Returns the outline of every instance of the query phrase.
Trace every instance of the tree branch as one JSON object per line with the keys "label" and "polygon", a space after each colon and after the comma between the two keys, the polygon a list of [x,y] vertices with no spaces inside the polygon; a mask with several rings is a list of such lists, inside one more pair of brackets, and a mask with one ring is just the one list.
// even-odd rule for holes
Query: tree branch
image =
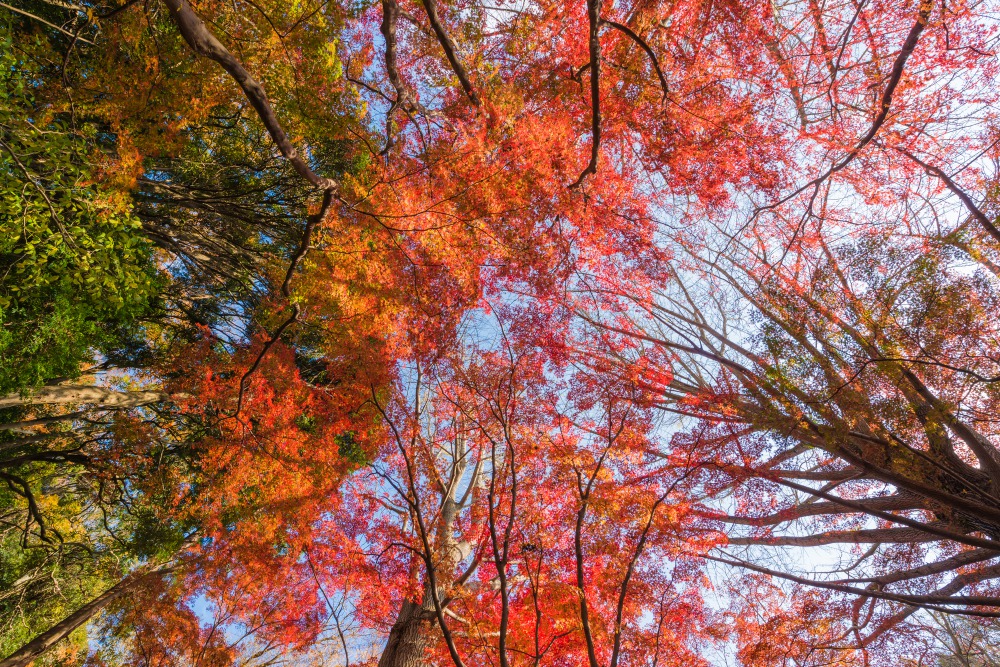
{"label": "tree branch", "polygon": [[[280,290],[285,298],[291,300],[291,281],[295,270],[308,251],[312,233],[314,226],[325,219],[336,198],[334,188],[328,188],[325,192],[322,206],[318,214],[308,217],[301,237],[299,245],[292,257]],[[241,378],[236,409],[232,417],[238,417],[243,407],[246,389],[250,378],[256,372],[263,360],[285,331],[296,322],[301,314],[300,304],[292,302],[291,306],[292,310],[291,316],[280,325],[265,343],[262,349],[250,367]]]}
{"label": "tree branch", "polygon": [[16,393],[0,396],[0,408],[28,405],[92,404],[101,407],[116,407],[120,408],[135,407],[169,399],[169,394],[159,391],[139,391],[119,392],[105,387],[95,386],[60,385],[40,388],[27,395]]}
{"label": "tree branch", "polygon": [[174,570],[174,567],[162,567],[155,570],[123,579],[108,590],[29,642],[0,662],[0,667],[24,667],[99,613],[109,604],[146,580],[152,578],[162,576]]}
{"label": "tree branch", "polygon": [[941,169],[924,162],[908,151],[898,147],[893,148],[919,165],[928,173],[935,176],[943,182],[949,190],[959,198],[969,212],[997,242],[1000,242],[1000,231],[986,215],[958,185]]}
{"label": "tree branch", "polygon": [[395,91],[396,95],[394,106],[398,106],[405,111],[412,111],[412,103],[398,70],[397,63],[397,40],[396,35],[397,23],[400,11],[396,0],[382,0],[383,16],[380,30],[385,40],[385,62],[388,78]]}
{"label": "tree branch", "polygon": [[591,121],[592,131],[592,137],[591,156],[588,164],[575,182],[568,187],[573,188],[579,186],[587,175],[596,173],[600,147],[601,133],[600,86],[599,78],[600,74],[601,49],[599,37],[601,20],[600,18],[601,0],[587,0],[588,8],[590,67],[592,115]]}
{"label": "tree branch", "polygon": [[[832,590],[843,593],[933,608],[929,605],[975,606],[1000,607],[1000,600],[994,597],[981,596],[921,595],[897,594],[859,588],[804,578],[763,567],[745,561],[704,555],[703,558],[733,566],[744,568],[804,585]],[[1000,612],[972,612],[973,615],[1000,616]],[[993,578],[1000,576],[1000,568],[991,573]],[[954,609],[949,612],[955,613]]]}
{"label": "tree branch", "polygon": [[35,15],[21,9],[0,2],[0,6],[10,11],[24,16],[41,23],[58,31],[63,34],[77,39],[80,41],[93,45],[93,42],[84,38],[78,37],[73,33],[66,30]]}
{"label": "tree branch", "polygon": [[639,45],[646,53],[649,57],[655,70],[662,88],[663,94],[663,99],[666,100],[669,92],[668,85],[659,63],[657,56],[650,46],[636,33],[627,26],[608,19],[602,19],[601,22],[615,28],[629,37]]}
{"label": "tree branch", "polygon": [[285,133],[269,101],[264,89],[218,39],[207,29],[203,21],[195,14],[187,0],[165,0],[168,9],[181,34],[195,52],[220,64],[240,86],[282,154],[293,166],[298,174],[320,189],[336,189],[336,184],[333,180],[321,177],[314,172],[300,155]]}
{"label": "tree branch", "polygon": [[433,30],[444,51],[453,71],[457,76],[466,94],[475,106],[480,106],[480,101],[473,87],[466,71],[458,58],[455,44],[443,27],[438,15],[435,0],[421,0]]}
{"label": "tree branch", "polygon": [[928,23],[934,0],[921,0],[917,18],[910,30],[895,60],[879,103],[879,110],[868,131],[855,145],[846,156],[823,173],[776,202],[759,208],[757,212],[773,209],[795,197],[811,187],[818,188],[821,183],[850,164],[865,147],[872,141],[887,119],[895,91],[899,84],[907,61],[912,54],[923,31]]}

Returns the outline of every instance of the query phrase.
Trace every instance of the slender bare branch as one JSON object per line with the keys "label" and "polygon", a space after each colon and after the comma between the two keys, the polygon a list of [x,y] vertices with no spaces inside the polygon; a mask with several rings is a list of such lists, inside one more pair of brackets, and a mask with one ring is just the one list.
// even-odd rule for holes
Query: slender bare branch
{"label": "slender bare branch", "polygon": [[761,207],[758,212],[773,209],[789,201],[808,189],[814,187],[818,188],[826,179],[848,166],[875,137],[888,118],[894,94],[902,78],[906,63],[912,54],[929,20],[934,0],[921,0],[917,18],[911,28],[895,60],[879,102],[878,112],[865,135],[853,146],[846,156],[821,174],[774,203]]}
{"label": "slender bare branch", "polygon": [[69,31],[48,21],[26,11],[0,2],[0,6],[12,12],[22,15],[52,28],[69,37],[76,38],[80,41],[93,45],[93,42],[84,38],[80,37]]}
{"label": "slender bare branch", "polygon": [[941,169],[923,161],[910,152],[902,148],[893,147],[898,151],[922,167],[925,171],[941,180],[951,192],[959,198],[970,213],[996,241],[1000,242],[1000,231],[986,215],[972,200],[967,193],[963,190]]}

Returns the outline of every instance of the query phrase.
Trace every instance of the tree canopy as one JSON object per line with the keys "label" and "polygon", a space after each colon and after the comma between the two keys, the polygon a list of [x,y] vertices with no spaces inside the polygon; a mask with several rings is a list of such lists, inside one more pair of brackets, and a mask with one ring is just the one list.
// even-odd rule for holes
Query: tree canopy
{"label": "tree canopy", "polygon": [[747,4],[724,0],[548,1],[8,0],[0,13],[0,667],[35,665],[304,665],[561,667],[990,665],[1000,601],[1000,99],[1000,6],[991,0],[798,0]]}

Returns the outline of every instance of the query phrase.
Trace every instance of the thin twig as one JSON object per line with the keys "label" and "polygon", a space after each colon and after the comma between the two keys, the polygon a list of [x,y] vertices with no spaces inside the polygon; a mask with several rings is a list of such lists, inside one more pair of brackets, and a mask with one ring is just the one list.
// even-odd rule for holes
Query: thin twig
{"label": "thin twig", "polygon": [[847,155],[821,174],[774,203],[761,207],[755,212],[754,216],[764,211],[773,209],[789,201],[810,188],[816,188],[815,197],[819,187],[826,179],[848,166],[873,139],[887,120],[894,94],[901,80],[906,63],[916,47],[919,38],[928,23],[934,0],[921,0],[917,18],[910,30],[896,58],[880,100],[878,113],[870,126],[868,131],[854,146]]}
{"label": "thin twig", "polygon": [[986,215],[958,185],[941,169],[925,162],[903,148],[894,147],[895,150],[901,153],[919,165],[929,174],[935,176],[943,182],[949,190],[959,198],[970,213],[996,241],[1000,242],[1000,231]]}
{"label": "thin twig", "polygon": [[[314,226],[325,219],[336,198],[333,190],[327,189],[320,212],[314,216],[309,216],[302,234],[299,245],[292,257],[280,290],[286,299],[291,299],[291,281],[295,270],[308,251],[312,233]],[[270,350],[280,339],[281,335],[296,322],[301,314],[301,306],[297,303],[291,303],[292,313],[290,317],[282,323],[268,339],[253,363],[241,378],[236,410],[232,416],[235,418],[239,416],[243,406],[246,388],[250,378],[255,373]]]}

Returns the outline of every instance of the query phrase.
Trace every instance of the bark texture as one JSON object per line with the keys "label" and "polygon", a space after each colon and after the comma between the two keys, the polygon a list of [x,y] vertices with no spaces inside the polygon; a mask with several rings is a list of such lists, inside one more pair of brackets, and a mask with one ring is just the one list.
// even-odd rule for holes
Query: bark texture
{"label": "bark texture", "polygon": [[388,641],[378,663],[378,667],[429,667],[430,663],[426,657],[426,652],[430,644],[431,623],[432,613],[422,605],[407,599],[402,605],[391,630]]}
{"label": "bark texture", "polygon": [[139,576],[125,578],[107,591],[65,618],[47,631],[34,638],[12,654],[0,662],[0,667],[23,667],[43,654],[53,646],[100,613],[106,606],[145,580],[165,574],[172,568],[162,568]]}
{"label": "bark texture", "polygon": [[58,385],[39,388],[26,396],[17,393],[0,396],[0,408],[4,408],[22,405],[90,404],[106,407],[126,408],[144,405],[168,399],[168,394],[158,391],[144,391],[122,392],[98,386]]}

